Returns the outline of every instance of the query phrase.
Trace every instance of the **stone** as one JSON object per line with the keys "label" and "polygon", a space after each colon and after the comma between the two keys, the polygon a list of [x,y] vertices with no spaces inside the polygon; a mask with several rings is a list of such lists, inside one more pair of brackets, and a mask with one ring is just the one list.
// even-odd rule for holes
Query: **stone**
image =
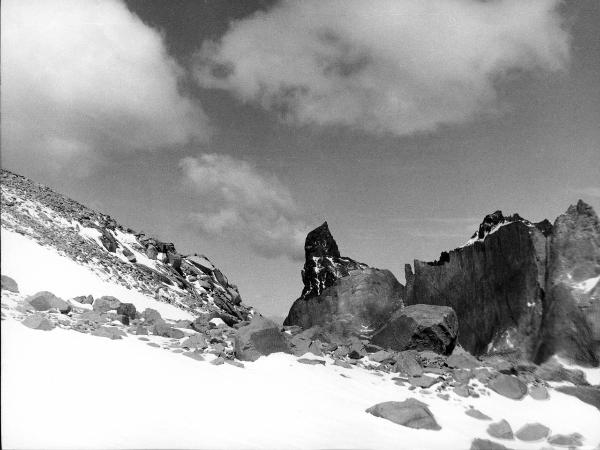
{"label": "stone", "polygon": [[36,311],[47,311],[53,308],[58,309],[61,313],[66,314],[71,311],[71,305],[67,302],[59,298],[50,292],[46,291],[41,291],[31,296],[27,297],[25,301],[29,303]]}
{"label": "stone", "polygon": [[148,329],[142,325],[140,324],[138,324],[136,328],[135,333],[137,335],[148,335]]}
{"label": "stone", "polygon": [[423,374],[423,369],[417,360],[416,353],[415,351],[404,351],[396,354],[395,359],[395,371],[401,373],[406,374],[409,376],[419,376]]}
{"label": "stone", "polygon": [[501,421],[494,423],[490,424],[487,429],[487,433],[491,436],[498,439],[512,440],[514,437],[512,429],[510,425],[506,420],[502,419]]}
{"label": "stone", "polygon": [[1,276],[0,274],[0,289],[15,293],[19,293],[19,290],[18,285],[16,281],[10,277],[2,274]]}
{"label": "stone", "polygon": [[136,306],[131,303],[121,303],[117,308],[116,310],[117,314],[121,315],[126,316],[130,319],[135,319],[137,315]]}
{"label": "stone", "polygon": [[469,386],[465,384],[460,384],[462,385],[455,386],[453,389],[454,393],[458,396],[468,398],[471,393]]}
{"label": "stone", "polygon": [[184,352],[183,355],[192,359],[199,361],[204,361],[205,359],[201,352],[195,351],[191,352]]}
{"label": "stone", "polygon": [[220,356],[211,361],[212,366],[213,365],[223,365],[225,363],[225,359]]}
{"label": "stone", "polygon": [[21,323],[27,327],[33,329],[47,331],[54,329],[54,324],[46,318],[38,314],[34,314],[26,317]]}
{"label": "stone", "polygon": [[408,306],[394,313],[387,323],[372,336],[371,342],[382,347],[400,351],[412,349],[419,351],[428,350],[447,355],[451,353],[456,343],[458,328],[458,320],[456,314],[452,308],[443,306],[418,304]]}
{"label": "stone", "polygon": [[528,393],[527,385],[518,378],[514,376],[502,374],[500,374],[488,382],[487,386],[497,393],[506,397],[516,400],[522,399]]}
{"label": "stone", "polygon": [[225,363],[229,364],[239,368],[243,368],[245,367],[243,363],[230,359],[224,359]]}
{"label": "stone", "polygon": [[151,329],[152,333],[159,336],[175,339],[180,339],[185,337],[185,333],[180,330],[174,328],[170,325],[164,322],[155,322]]}
{"label": "stone", "polygon": [[555,359],[550,359],[538,367],[535,371],[535,375],[541,379],[547,381],[552,381],[557,382],[566,381],[578,385],[588,385],[584,372],[578,369],[568,369],[564,367]]}
{"label": "stone", "polygon": [[123,254],[128,260],[129,262],[134,263],[136,262],[136,258],[134,254],[131,250],[124,246],[123,247],[123,251],[122,249]]}
{"label": "stone", "polygon": [[117,310],[121,306],[121,302],[117,298],[110,296],[103,296],[95,300],[92,306],[94,311],[101,313],[105,313],[111,310]]}
{"label": "stone", "polygon": [[547,440],[549,444],[564,447],[570,447],[568,448],[583,446],[583,436],[578,433],[573,433],[568,435],[558,434],[550,436]]}
{"label": "stone", "polygon": [[146,249],[146,255],[149,259],[154,260],[156,260],[158,255],[158,251],[154,245],[150,244]]}
{"label": "stone", "polygon": [[73,300],[79,303],[84,304],[93,304],[94,300],[93,296],[89,295],[85,296],[78,296],[73,298]]}
{"label": "stone", "polygon": [[277,352],[292,353],[286,338],[275,323],[257,314],[253,317],[251,323],[236,330],[234,340],[234,352],[237,359],[244,361],[254,361],[261,356]]}
{"label": "stone", "polygon": [[380,363],[385,362],[390,362],[394,360],[394,354],[390,352],[383,350],[381,350],[376,352],[369,355],[369,359],[372,361]]}
{"label": "stone", "polygon": [[466,409],[465,414],[469,415],[469,416],[479,420],[492,420],[491,417],[490,417],[478,410],[474,408],[471,408],[467,410]]}
{"label": "stone", "polygon": [[142,317],[147,324],[153,324],[157,322],[162,322],[163,320],[159,312],[155,310],[150,308],[146,308],[142,313]]}
{"label": "stone", "polygon": [[303,358],[299,358],[297,361],[300,363],[310,365],[325,365],[325,361],[324,360],[314,359]]}
{"label": "stone", "polygon": [[92,331],[91,335],[95,336],[108,338],[112,340],[121,339],[126,336],[125,332],[116,327],[108,326],[102,326]]}
{"label": "stone", "polygon": [[537,400],[545,400],[549,399],[549,393],[546,387],[545,387],[541,385],[532,385],[530,386],[529,387],[529,395],[533,398]]}
{"label": "stone", "polygon": [[477,438],[472,441],[471,445],[470,450],[509,450],[508,448],[502,445],[492,441],[479,438]]}
{"label": "stone", "polygon": [[518,439],[529,442],[533,441],[537,441],[545,439],[549,436],[550,432],[549,428],[539,423],[528,423],[519,429],[515,434]]}
{"label": "stone", "polygon": [[483,364],[467,352],[463,350],[464,351],[456,351],[448,357],[447,361],[447,365],[452,368],[461,369],[473,369],[478,367]]}
{"label": "stone", "polygon": [[453,376],[455,380],[461,384],[468,384],[469,380],[473,377],[473,373],[470,370],[466,369],[455,369],[453,372]]}
{"label": "stone", "polygon": [[353,367],[352,365],[345,361],[339,359],[335,359],[333,364],[340,367],[348,369],[352,369]]}
{"label": "stone", "polygon": [[422,376],[414,377],[409,379],[409,383],[414,386],[422,388],[428,388],[430,387],[439,381],[440,381],[440,378],[433,377],[426,375],[420,375]]}
{"label": "stone", "polygon": [[193,335],[192,335],[182,342],[182,347],[192,348],[199,349],[204,349],[208,346],[205,339],[201,334],[197,333]]}
{"label": "stone", "polygon": [[397,424],[408,427],[417,429],[440,430],[441,428],[426,404],[413,398],[410,398],[402,402],[394,401],[390,401],[377,404],[365,410],[374,416],[383,418],[391,421]]}
{"label": "stone", "polygon": [[555,390],[565,394],[573,396],[577,398],[583,402],[591,405],[595,407],[600,411],[600,387],[596,386],[560,386],[555,388]]}

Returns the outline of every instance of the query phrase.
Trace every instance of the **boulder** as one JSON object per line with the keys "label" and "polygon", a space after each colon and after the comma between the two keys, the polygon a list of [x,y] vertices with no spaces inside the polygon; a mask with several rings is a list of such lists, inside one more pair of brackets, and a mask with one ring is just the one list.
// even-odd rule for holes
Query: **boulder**
{"label": "boulder", "polygon": [[132,320],[136,318],[137,313],[135,305],[131,303],[121,303],[117,308],[116,310],[117,314],[125,316]]}
{"label": "boulder", "polygon": [[136,262],[136,258],[134,253],[128,248],[124,246],[123,247],[123,251],[122,249],[123,254],[128,260],[130,262],[134,263]]}
{"label": "boulder", "polygon": [[204,349],[208,346],[205,339],[201,334],[197,333],[193,335],[192,335],[182,342],[181,346],[184,347],[198,349]]}
{"label": "boulder", "polygon": [[21,323],[27,327],[38,330],[49,331],[54,328],[54,324],[46,318],[38,314],[34,314],[26,317]]}
{"label": "boulder", "polygon": [[448,357],[447,362],[448,367],[459,369],[473,369],[481,366],[483,364],[467,352],[459,348],[458,348]]}
{"label": "boulder", "polygon": [[371,342],[382,347],[401,351],[411,349],[419,351],[428,350],[443,354],[450,354],[455,347],[458,330],[458,320],[453,308],[441,306],[419,304],[406,307],[395,313],[384,326],[373,335]]}
{"label": "boulder", "polygon": [[102,326],[92,331],[91,335],[95,336],[108,338],[112,340],[121,339],[126,336],[125,332],[116,327],[108,326]]}
{"label": "boulder", "polygon": [[317,359],[303,358],[299,358],[297,361],[302,364],[313,365],[325,365],[325,361],[323,360]]}
{"label": "boulder", "polygon": [[441,378],[428,376],[429,375],[420,375],[422,376],[413,377],[409,379],[409,383],[414,386],[422,388],[428,388],[430,387],[441,380]]}
{"label": "boulder", "polygon": [[116,298],[112,296],[102,296],[102,297],[95,299],[92,306],[94,311],[101,313],[105,313],[111,310],[117,310],[121,306],[121,302]]}
{"label": "boulder", "polygon": [[508,448],[502,445],[492,441],[485,439],[477,438],[472,441],[471,445],[470,450],[509,450]]}
{"label": "boulder", "polygon": [[234,350],[236,358],[245,361],[254,361],[261,356],[279,352],[291,353],[287,339],[275,323],[259,315],[255,315],[249,324],[236,330],[234,340]]}
{"label": "boulder", "polygon": [[417,351],[404,351],[396,354],[395,359],[394,371],[411,376],[419,376],[423,374],[423,369],[419,363],[417,357]]}
{"label": "boulder", "polygon": [[425,403],[413,398],[410,398],[402,402],[394,401],[390,401],[377,404],[367,409],[366,412],[371,414],[391,421],[397,424],[416,429],[441,430],[433,415]]}
{"label": "boulder", "polygon": [[158,251],[154,245],[150,244],[146,249],[146,256],[151,260],[156,260],[158,255]]}
{"label": "boulder", "polygon": [[541,385],[531,385],[529,388],[529,395],[533,398],[537,400],[546,400],[549,398],[549,394],[547,389],[545,386]]}
{"label": "boulder", "polygon": [[578,385],[588,385],[584,372],[578,369],[568,369],[563,366],[555,359],[550,359],[538,367],[535,371],[535,375],[541,379],[547,381],[559,382],[566,381]]}
{"label": "boulder", "polygon": [[174,328],[170,325],[163,321],[157,321],[152,326],[151,330],[154,335],[175,339],[180,339],[185,337],[185,333],[180,330]]}
{"label": "boulder", "polygon": [[510,425],[506,420],[502,419],[501,421],[494,423],[490,424],[487,429],[487,433],[491,436],[498,439],[503,439],[510,440],[514,439],[513,431]]}
{"label": "boulder", "polygon": [[1,276],[0,274],[0,286],[1,290],[6,290],[15,293],[19,293],[19,290],[18,285],[15,280],[8,276],[2,274]]}
{"label": "boulder", "polygon": [[549,436],[550,432],[549,428],[539,423],[529,423],[520,428],[515,434],[517,438],[523,441],[537,441],[545,439]]}
{"label": "boulder", "polygon": [[142,318],[143,318],[146,324],[153,324],[157,322],[162,322],[163,320],[159,312],[155,310],[150,308],[146,308],[143,312],[142,314]]}
{"label": "boulder", "polygon": [[59,298],[50,292],[46,291],[42,291],[26,298],[26,302],[28,302],[35,310],[40,311],[46,311],[54,308],[58,309],[61,313],[66,314],[71,311],[71,305],[67,302]]}
{"label": "boulder", "polygon": [[583,436],[578,433],[572,433],[568,435],[558,434],[550,436],[547,440],[549,444],[562,447],[566,447],[570,448],[582,446],[583,444]]}
{"label": "boulder", "polygon": [[484,421],[493,420],[488,416],[477,409],[473,408],[471,408],[467,410],[466,409],[465,414],[469,415],[469,416],[479,420],[486,420]]}
{"label": "boulder", "polygon": [[528,393],[527,385],[518,378],[514,376],[502,374],[498,374],[497,376],[489,381],[487,385],[488,387],[497,393],[506,397],[516,400],[522,399]]}
{"label": "boulder", "polygon": [[93,296],[92,295],[89,295],[85,296],[77,296],[73,298],[73,301],[75,301],[82,304],[93,304],[94,300]]}
{"label": "boulder", "polygon": [[102,244],[106,250],[112,253],[115,253],[118,245],[116,240],[112,233],[108,229],[101,227],[95,227],[101,232],[101,236],[99,238]]}

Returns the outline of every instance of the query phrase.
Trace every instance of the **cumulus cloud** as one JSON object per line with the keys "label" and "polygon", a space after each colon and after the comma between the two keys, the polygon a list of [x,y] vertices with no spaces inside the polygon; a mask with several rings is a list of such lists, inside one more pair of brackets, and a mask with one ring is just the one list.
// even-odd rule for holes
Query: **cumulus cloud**
{"label": "cumulus cloud", "polygon": [[3,157],[29,165],[61,166],[70,161],[76,165],[89,164],[102,159],[102,154],[143,149],[151,150],[186,143],[193,139],[205,140],[210,132],[207,119],[203,111],[179,92],[178,83],[184,72],[167,53],[161,34],[146,25],[119,0],[26,0],[8,0],[2,2],[2,149]]}
{"label": "cumulus cloud", "polygon": [[196,158],[190,157],[182,159],[180,163],[186,185],[197,197],[198,210],[192,213],[192,219],[202,231],[210,235],[224,236],[237,242],[247,244],[259,254],[266,257],[275,257],[283,255],[295,260],[300,260],[303,256],[303,246],[307,228],[300,218],[298,208],[289,190],[275,177],[261,172],[249,162],[218,154],[203,154]]}
{"label": "cumulus cloud", "polygon": [[569,35],[562,27],[560,16],[556,10],[560,0],[303,0],[281,2],[266,12],[260,12],[234,23],[219,41],[205,43],[197,55],[196,78],[202,86],[229,90],[244,101],[257,103],[279,114],[283,120],[299,124],[342,125],[399,135],[435,129],[438,125],[467,122],[482,114],[497,113],[500,109],[495,84],[506,73],[540,70],[554,71],[563,68],[569,57]]}

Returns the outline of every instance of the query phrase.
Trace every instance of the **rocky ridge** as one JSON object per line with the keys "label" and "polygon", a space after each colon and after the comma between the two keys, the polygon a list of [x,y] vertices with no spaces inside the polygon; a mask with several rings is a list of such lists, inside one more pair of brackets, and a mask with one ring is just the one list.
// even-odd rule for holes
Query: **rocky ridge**
{"label": "rocky ridge", "polygon": [[198,315],[202,314],[220,318],[231,325],[247,320],[252,315],[252,309],[243,304],[237,287],[205,256],[180,254],[172,243],[164,242],[120,225],[110,216],[97,212],[42,185],[3,169],[0,180],[1,189],[2,227],[32,238],[41,245],[53,248],[104,278]]}

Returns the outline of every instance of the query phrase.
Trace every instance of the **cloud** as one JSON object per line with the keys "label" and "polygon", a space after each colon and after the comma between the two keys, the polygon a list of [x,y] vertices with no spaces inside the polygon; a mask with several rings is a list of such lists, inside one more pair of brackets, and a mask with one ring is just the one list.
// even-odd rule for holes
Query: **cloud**
{"label": "cloud", "polygon": [[2,155],[23,165],[60,167],[69,162],[76,166],[88,166],[97,162],[110,152],[124,152],[142,149],[153,150],[185,143],[193,139],[206,140],[210,130],[204,111],[181,94],[178,85],[184,72],[167,53],[161,33],[147,26],[118,0],[93,1],[89,0],[8,0],[2,2]]}
{"label": "cloud", "polygon": [[564,67],[569,57],[569,34],[563,29],[558,11],[559,0],[328,0],[281,1],[267,12],[260,12],[232,24],[226,34],[218,42],[206,42],[197,54],[196,77],[201,86],[229,90],[245,102],[253,102],[278,113],[282,120],[298,124],[343,125],[366,130],[401,135],[434,129],[441,124],[464,123],[481,115],[502,110],[494,84],[506,73],[540,70],[556,71]]}
{"label": "cloud", "polygon": [[226,155],[214,154],[203,154],[196,158],[192,157],[183,158],[180,162],[186,184],[198,198],[197,204],[199,209],[192,213],[192,219],[201,231],[210,235],[223,236],[236,242],[245,243],[262,256],[269,257],[286,256],[295,260],[301,260],[303,256],[303,245],[308,228],[301,220],[297,206],[290,192],[276,177],[262,173],[250,163]]}

